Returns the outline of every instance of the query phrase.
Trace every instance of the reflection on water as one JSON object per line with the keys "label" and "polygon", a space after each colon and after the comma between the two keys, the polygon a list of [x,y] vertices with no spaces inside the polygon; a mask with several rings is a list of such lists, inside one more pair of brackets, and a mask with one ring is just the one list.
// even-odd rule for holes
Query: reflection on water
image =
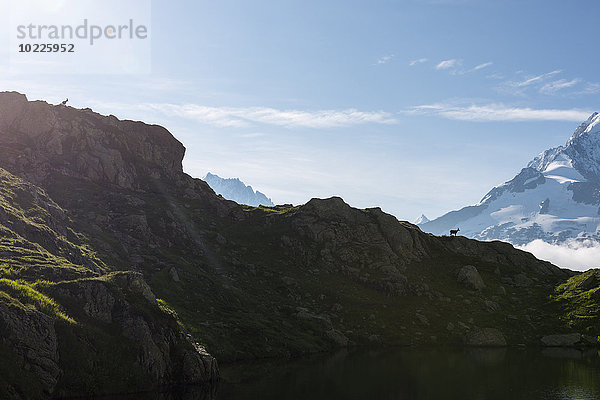
{"label": "reflection on water", "polygon": [[362,349],[344,350],[332,355],[307,357],[293,360],[278,360],[244,363],[222,366],[223,381],[215,387],[186,387],[167,393],[105,398],[112,400],[148,399],[154,400],[305,399],[323,400],[350,399],[477,399],[516,399],[573,400],[600,399],[600,354],[595,350],[581,351],[573,349],[547,349],[543,350],[509,349],[388,348],[372,350]]}

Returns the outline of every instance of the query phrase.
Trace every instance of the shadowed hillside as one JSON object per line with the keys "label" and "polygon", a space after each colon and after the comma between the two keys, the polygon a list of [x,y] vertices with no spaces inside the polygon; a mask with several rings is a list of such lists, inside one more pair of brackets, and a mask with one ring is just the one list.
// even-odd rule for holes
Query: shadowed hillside
{"label": "shadowed hillside", "polygon": [[[597,298],[590,294],[600,283],[594,280],[584,295],[586,318],[576,318],[579,290],[572,285],[574,273],[538,259],[505,243],[432,236],[375,208],[358,211],[339,198],[314,199],[301,206],[248,207],[220,198],[204,182],[182,173],[183,146],[163,128],[102,116],[91,111],[27,101],[23,95],[3,92],[0,96],[0,167],[4,168],[0,189],[8,194],[2,199],[3,258],[1,296],[14,321],[24,321],[29,312],[57,332],[52,354],[58,354],[51,372],[29,369],[45,392],[81,392],[82,388],[72,376],[84,375],[93,391],[105,392],[111,371],[103,372],[115,357],[124,357],[132,369],[130,387],[143,387],[149,376],[166,383],[178,377],[191,382],[215,378],[216,364],[195,341],[201,343],[220,361],[316,352],[355,344],[539,345],[543,336],[578,333],[574,344],[592,344],[599,333]],[[2,330],[2,346],[13,347],[22,322],[16,322],[12,331]],[[13,397],[23,397],[24,385],[8,377]],[[10,352],[10,365],[29,362],[20,352]],[[38,297],[40,304],[18,296]],[[27,194],[10,194],[21,186]],[[85,375],[92,366],[99,376]],[[100,345],[90,344],[90,340],[105,341]],[[121,354],[119,345],[129,349]]]}

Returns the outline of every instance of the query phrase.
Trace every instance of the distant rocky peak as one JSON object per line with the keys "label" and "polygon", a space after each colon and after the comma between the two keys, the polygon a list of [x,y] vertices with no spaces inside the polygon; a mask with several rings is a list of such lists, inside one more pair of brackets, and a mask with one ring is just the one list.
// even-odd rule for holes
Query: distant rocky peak
{"label": "distant rocky peak", "polygon": [[249,184],[248,186],[238,178],[222,178],[217,175],[208,172],[203,179],[213,190],[216,194],[220,194],[225,198],[236,202],[240,204],[244,204],[254,206],[273,206],[272,200],[258,190],[255,191]]}

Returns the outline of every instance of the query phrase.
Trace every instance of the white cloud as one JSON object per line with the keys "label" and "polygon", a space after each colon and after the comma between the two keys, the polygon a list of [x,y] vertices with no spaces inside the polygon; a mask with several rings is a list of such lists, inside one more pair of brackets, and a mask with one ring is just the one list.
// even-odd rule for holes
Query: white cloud
{"label": "white cloud", "polygon": [[592,268],[596,268],[600,267],[600,243],[591,240],[581,241],[571,240],[560,245],[550,244],[538,239],[523,246],[517,246],[521,249],[530,252],[540,259],[548,261],[561,267],[582,271]]}
{"label": "white cloud", "polygon": [[459,60],[455,59],[451,59],[447,60],[444,60],[437,64],[435,68],[438,70],[444,70],[456,67],[460,64]]}
{"label": "white cloud", "polygon": [[392,54],[391,55],[387,55],[382,57],[378,59],[376,64],[380,65],[381,64],[385,64],[392,60],[392,59],[396,56]]}
{"label": "white cloud", "polygon": [[473,68],[472,71],[476,71],[490,66],[493,65],[493,62],[487,62],[478,65]]}
{"label": "white cloud", "polygon": [[556,70],[540,75],[539,75],[528,78],[522,81],[514,82],[510,82],[509,85],[520,88],[532,85],[540,82],[550,77],[560,73],[563,72],[560,70]]}
{"label": "white cloud", "polygon": [[456,120],[475,121],[572,121],[579,122],[588,118],[591,113],[590,111],[575,109],[539,109],[511,107],[500,104],[476,105],[463,106],[440,103],[416,106],[407,112],[415,114],[438,115],[450,119]]}
{"label": "white cloud", "polygon": [[562,89],[568,88],[573,86],[580,82],[580,79],[573,79],[569,81],[565,79],[561,79],[544,84],[540,89],[541,93],[549,94],[553,94]]}
{"label": "white cloud", "polygon": [[[503,83],[497,88],[500,91],[515,95],[524,95],[526,91],[532,88],[538,89],[541,93],[541,89],[551,77],[561,73],[561,70],[556,70],[533,76],[529,76],[521,80],[510,80]],[[543,93],[549,94],[551,89],[549,85],[545,90],[549,90]],[[522,74],[522,71],[517,71],[517,74]]]}
{"label": "white cloud", "polygon": [[216,107],[193,104],[187,104],[181,105],[160,103],[162,104],[141,104],[135,108],[147,111],[157,111],[169,116],[182,117],[195,120],[199,122],[222,127],[240,127],[251,126],[255,124],[263,124],[281,126],[291,128],[301,127],[306,128],[334,128],[371,123],[380,124],[392,124],[396,122],[393,116],[389,113],[381,111],[372,112],[360,111],[355,109],[306,111],[302,110],[282,110],[265,107]]}
{"label": "white cloud", "polygon": [[419,59],[411,60],[409,64],[409,66],[413,66],[427,62],[429,60],[426,58],[421,58]]}

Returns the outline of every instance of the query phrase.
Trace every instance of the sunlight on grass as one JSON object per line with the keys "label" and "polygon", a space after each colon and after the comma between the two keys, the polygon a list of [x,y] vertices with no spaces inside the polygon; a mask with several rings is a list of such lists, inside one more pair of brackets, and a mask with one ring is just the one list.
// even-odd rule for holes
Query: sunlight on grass
{"label": "sunlight on grass", "polygon": [[72,324],[76,324],[76,321],[62,311],[59,305],[54,302],[54,300],[36,290],[24,282],[22,281],[16,281],[4,278],[0,278],[0,289],[18,300],[26,306],[30,306],[56,319],[60,319]]}

